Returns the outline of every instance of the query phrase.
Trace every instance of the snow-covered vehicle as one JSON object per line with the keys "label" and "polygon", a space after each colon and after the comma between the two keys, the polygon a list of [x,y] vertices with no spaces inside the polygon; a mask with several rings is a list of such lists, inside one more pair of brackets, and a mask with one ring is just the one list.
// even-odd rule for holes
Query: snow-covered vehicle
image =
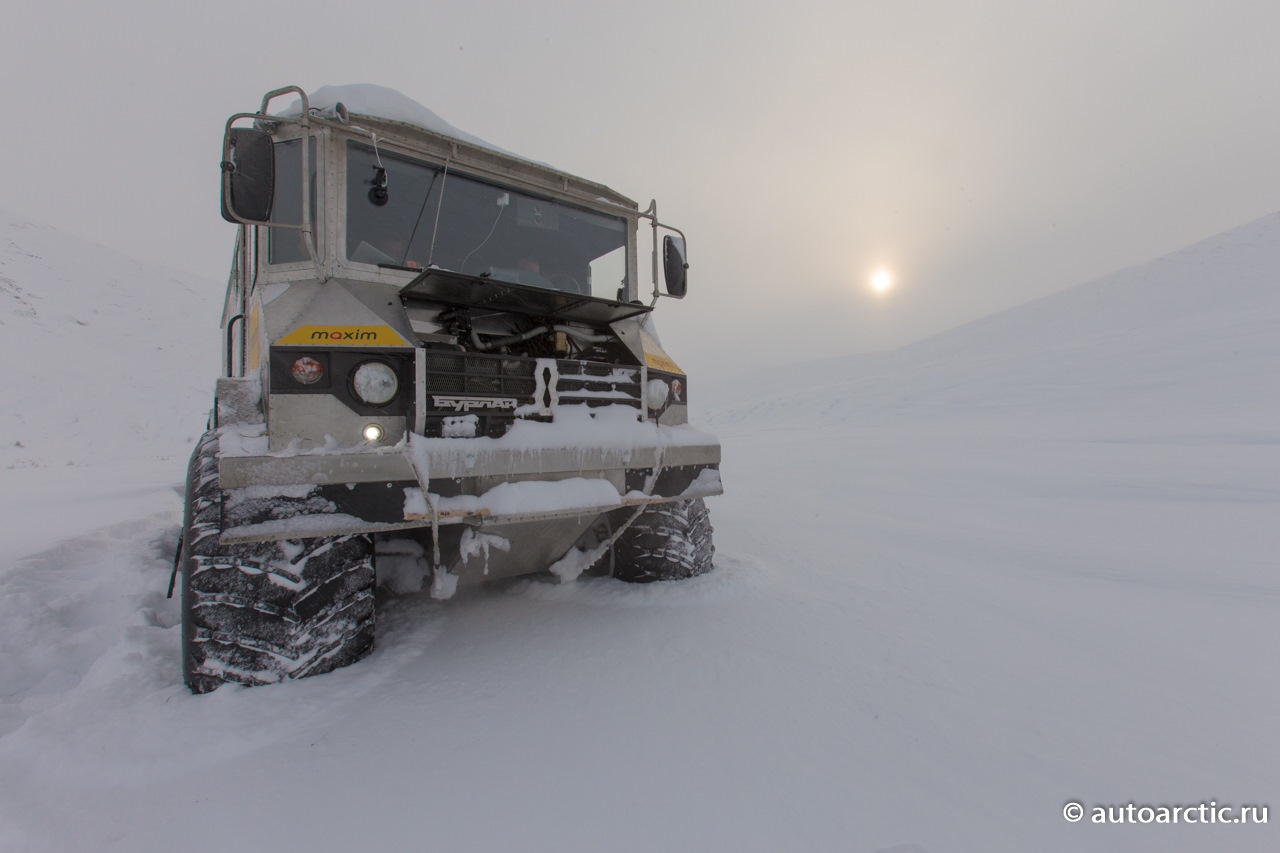
{"label": "snow-covered vehicle", "polygon": [[[239,227],[223,317],[227,345],[210,425],[191,458],[181,548],[184,679],[195,693],[227,683],[259,684],[328,671],[360,659],[374,647],[374,583],[393,571],[409,589],[429,581],[432,595],[446,598],[462,583],[549,571],[566,581],[587,570],[639,582],[692,577],[712,568],[711,528],[703,498],[721,493],[719,443],[687,423],[687,377],[660,345],[650,318],[661,272],[666,295],[684,296],[687,265],[683,235],[613,190],[495,148],[451,127],[410,99],[379,86],[321,88],[310,97],[296,86],[268,92],[258,112],[237,114],[227,121],[222,169],[222,216]],[[643,219],[652,229],[652,300],[641,301],[637,233]],[[271,101],[291,94],[293,105],[273,115]]]}

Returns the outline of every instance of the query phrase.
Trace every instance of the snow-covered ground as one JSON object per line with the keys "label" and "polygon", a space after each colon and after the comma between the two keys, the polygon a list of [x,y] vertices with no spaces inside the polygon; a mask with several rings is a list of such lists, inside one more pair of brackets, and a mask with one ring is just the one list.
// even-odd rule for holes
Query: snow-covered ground
{"label": "snow-covered ground", "polygon": [[896,351],[776,369],[702,393],[701,424],[721,433],[727,494],[712,501],[718,569],[690,582],[634,587],[606,579],[525,579],[435,603],[425,594],[397,598],[379,611],[378,651],[355,667],[294,683],[192,697],[180,683],[176,602],[164,598],[179,521],[177,489],[206,408],[217,355],[218,284],[184,281],[11,216],[3,221],[0,309],[7,404],[0,429],[0,850],[854,850],[859,851],[1280,850],[1275,825],[1097,825],[1064,821],[1063,805],[1280,805],[1276,646],[1280,630],[1280,216],[1269,217],[1163,258]]}

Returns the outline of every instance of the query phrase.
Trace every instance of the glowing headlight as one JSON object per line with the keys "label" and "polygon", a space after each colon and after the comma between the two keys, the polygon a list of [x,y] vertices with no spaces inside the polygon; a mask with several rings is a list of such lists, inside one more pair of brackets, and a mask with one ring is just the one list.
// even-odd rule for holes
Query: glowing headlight
{"label": "glowing headlight", "polygon": [[390,402],[398,393],[398,379],[393,369],[385,363],[378,361],[370,361],[362,364],[357,368],[353,376],[353,389],[362,401],[370,405],[379,406]]}
{"label": "glowing headlight", "polygon": [[366,441],[373,442],[381,440],[384,435],[384,430],[379,424],[369,424],[364,427],[363,431],[363,435]]}

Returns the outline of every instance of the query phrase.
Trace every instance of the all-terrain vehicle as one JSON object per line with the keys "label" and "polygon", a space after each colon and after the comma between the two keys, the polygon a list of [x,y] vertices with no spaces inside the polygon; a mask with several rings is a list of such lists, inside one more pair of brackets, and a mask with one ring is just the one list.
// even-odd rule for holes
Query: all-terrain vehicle
{"label": "all-terrain vehicle", "polygon": [[[446,598],[462,584],[548,571],[567,581],[588,570],[635,582],[688,578],[711,569],[713,549],[705,497],[721,493],[719,442],[687,424],[688,379],[659,343],[650,318],[661,272],[666,295],[683,298],[688,278],[684,234],[659,222],[653,202],[646,208],[606,187],[505,152],[455,129],[412,100],[379,86],[332,87],[308,94],[293,85],[266,93],[259,110],[228,119],[222,161],[222,214],[239,227],[223,316],[226,345],[210,426],[190,460],[183,531],[174,571],[181,571],[184,680],[197,693],[228,683],[259,684],[324,672],[357,661],[374,647],[375,577],[394,568],[402,584]],[[642,302],[638,258],[640,220],[652,228],[652,300]],[[293,105],[272,114],[272,100],[289,96]]]}

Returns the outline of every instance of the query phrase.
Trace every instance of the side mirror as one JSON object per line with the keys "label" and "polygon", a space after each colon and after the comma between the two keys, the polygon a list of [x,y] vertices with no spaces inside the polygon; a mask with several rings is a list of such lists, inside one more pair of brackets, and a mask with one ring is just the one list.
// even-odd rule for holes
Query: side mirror
{"label": "side mirror", "polygon": [[663,240],[663,263],[665,283],[667,294],[676,298],[683,298],[687,290],[687,275],[688,265],[686,261],[684,241],[681,237],[666,235]]}
{"label": "side mirror", "polygon": [[274,151],[270,133],[252,128],[230,128],[224,143],[222,193],[222,217],[229,222],[265,222],[270,219],[274,193]]}

